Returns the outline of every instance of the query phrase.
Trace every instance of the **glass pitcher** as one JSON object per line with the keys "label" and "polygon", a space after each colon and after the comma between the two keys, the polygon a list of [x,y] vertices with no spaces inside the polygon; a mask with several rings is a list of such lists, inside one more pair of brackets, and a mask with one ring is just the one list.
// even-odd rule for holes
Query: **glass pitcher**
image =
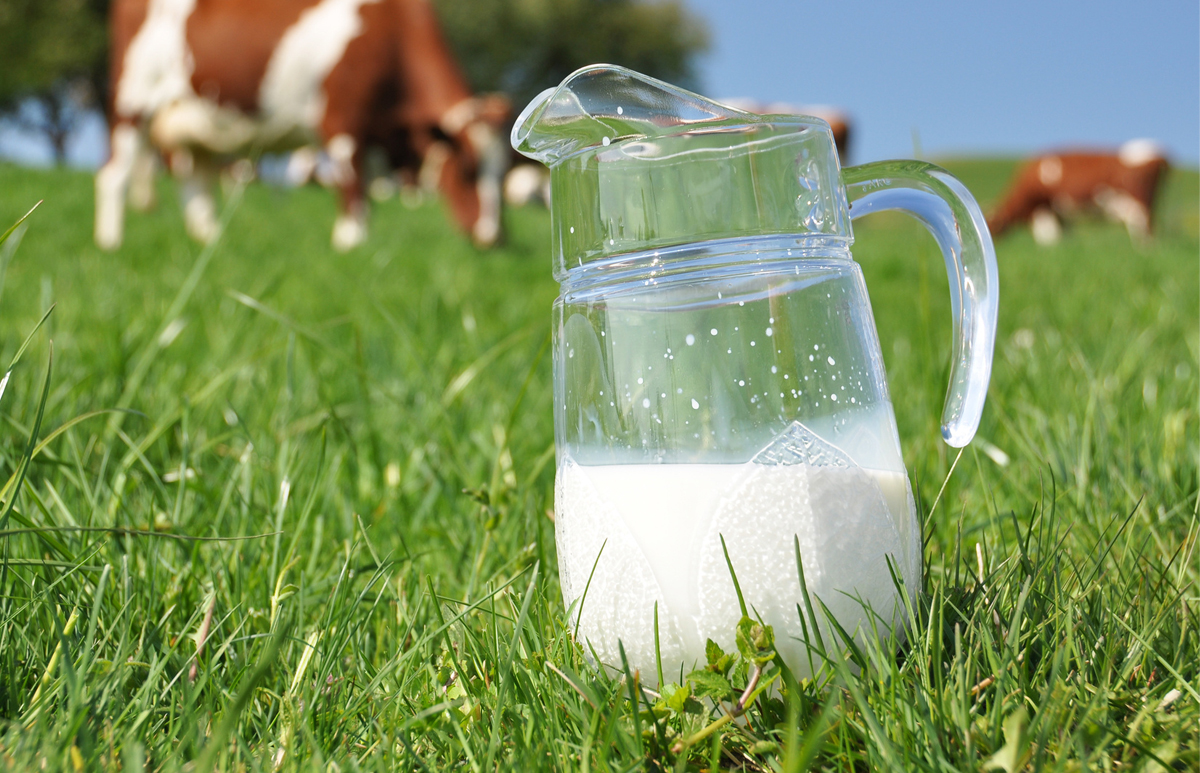
{"label": "glass pitcher", "polygon": [[528,105],[513,127],[512,146],[551,168],[553,262],[561,292],[554,306],[554,406],[557,459],[555,514],[561,584],[571,623],[588,651],[609,667],[622,668],[620,649],[645,679],[676,681],[705,659],[706,639],[731,652],[742,609],[774,627],[777,651],[798,676],[810,673],[800,571],[828,645],[837,641],[829,616],[851,635],[886,634],[904,622],[898,588],[913,595],[919,589],[922,541],[903,460],[867,289],[850,252],[853,217],[890,209],[906,210],[927,226],[944,252],[952,296],[954,352],[941,430],[947,444],[964,447],[977,429],[989,380],[997,313],[997,271],[992,242],[978,205],[962,184],[935,165],[903,160],[841,169],[828,124],[809,116],[747,114],[623,68],[599,64],[578,71]]}

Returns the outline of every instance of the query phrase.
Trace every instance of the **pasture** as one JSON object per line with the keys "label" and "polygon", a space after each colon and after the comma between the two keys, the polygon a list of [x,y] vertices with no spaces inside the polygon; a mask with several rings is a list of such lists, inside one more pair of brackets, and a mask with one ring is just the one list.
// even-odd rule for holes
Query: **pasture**
{"label": "pasture", "polygon": [[[227,196],[225,236],[209,251],[187,241],[172,185],[160,180],[158,210],[129,216],[125,246],[109,255],[92,246],[92,179],[82,172],[0,166],[0,230],[44,198],[24,232],[0,249],[0,364],[7,364],[53,304],[0,391],[0,498],[0,765],[12,770],[802,770],[1195,770],[1200,763],[1200,572],[1197,555],[1200,442],[1200,177],[1178,169],[1169,176],[1155,243],[1139,250],[1116,225],[1081,223],[1054,248],[1038,248],[1024,229],[999,242],[1000,326],[990,394],[978,440],[959,457],[937,435],[951,335],[946,277],[932,239],[898,216],[859,223],[855,251],[871,293],[909,472],[925,519],[925,579],[910,640],[889,652],[869,649],[776,697],[763,693],[743,717],[713,729],[724,709],[646,693],[635,676],[593,671],[565,622],[554,551],[549,309],[554,296],[545,209],[508,211],[506,244],[483,254],[452,230],[440,203],[375,205],[368,244],[344,256],[328,246],[334,198],[318,188],[284,192],[257,185]],[[948,163],[987,208],[1006,184],[1011,162]],[[745,665],[729,676],[740,693]]]}

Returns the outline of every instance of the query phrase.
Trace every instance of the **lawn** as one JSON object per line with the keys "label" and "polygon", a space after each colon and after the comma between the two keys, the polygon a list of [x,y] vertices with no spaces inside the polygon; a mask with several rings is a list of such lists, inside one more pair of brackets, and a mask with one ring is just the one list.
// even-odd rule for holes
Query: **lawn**
{"label": "lawn", "polygon": [[[125,247],[108,255],[91,246],[91,177],[79,172],[0,167],[0,229],[44,198],[21,235],[0,248],[0,365],[20,357],[0,388],[0,530],[0,764],[15,770],[635,770],[1195,770],[1200,764],[1200,570],[1197,557],[1200,444],[1200,176],[1179,170],[1169,178],[1155,243],[1138,249],[1116,225],[1081,223],[1056,248],[1038,248],[1024,229],[999,241],[1000,327],[989,400],[978,439],[959,456],[937,433],[951,338],[946,277],[931,237],[892,215],[860,223],[855,251],[871,293],[909,472],[925,519],[925,578],[908,641],[830,658],[818,678],[760,694],[736,722],[722,719],[731,702],[687,702],[683,691],[647,692],[636,675],[593,670],[565,621],[554,550],[549,310],[557,289],[550,275],[547,212],[537,207],[506,213],[506,246],[481,254],[455,233],[438,203],[376,205],[369,244],[348,256],[331,252],[332,195],[315,188],[288,192],[255,185],[228,197],[226,234],[211,251],[187,242],[172,186],[163,180],[157,211],[129,217]],[[1005,186],[1009,161],[948,162],[987,207]],[[744,661],[728,672],[734,689],[746,686]]]}

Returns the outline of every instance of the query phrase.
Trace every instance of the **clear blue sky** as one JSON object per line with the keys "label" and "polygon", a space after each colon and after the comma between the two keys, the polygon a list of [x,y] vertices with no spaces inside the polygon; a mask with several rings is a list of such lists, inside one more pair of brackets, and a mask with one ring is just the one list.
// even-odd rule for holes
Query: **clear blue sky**
{"label": "clear blue sky", "polygon": [[759,100],[827,104],[844,108],[855,120],[850,159],[854,162],[913,156],[915,130],[925,157],[989,154],[1022,155],[1042,149],[1072,145],[1113,146],[1131,138],[1148,137],[1161,141],[1176,161],[1195,166],[1200,155],[1200,1],[1186,0],[1033,2],[1029,0],[911,1],[900,3],[789,0],[683,0],[710,25],[711,47],[700,68],[701,90],[712,97],[752,97]]}

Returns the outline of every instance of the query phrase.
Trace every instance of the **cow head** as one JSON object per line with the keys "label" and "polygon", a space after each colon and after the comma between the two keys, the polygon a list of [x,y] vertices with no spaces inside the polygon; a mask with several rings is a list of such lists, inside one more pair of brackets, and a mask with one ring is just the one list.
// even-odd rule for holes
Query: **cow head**
{"label": "cow head", "polygon": [[501,211],[503,178],[509,164],[509,155],[503,130],[512,111],[508,99],[498,94],[468,98],[460,102],[442,116],[438,128],[441,140],[431,144],[424,157],[421,174],[422,182],[430,185],[435,181],[459,224],[470,233],[477,246],[486,247],[494,245],[501,238]]}

